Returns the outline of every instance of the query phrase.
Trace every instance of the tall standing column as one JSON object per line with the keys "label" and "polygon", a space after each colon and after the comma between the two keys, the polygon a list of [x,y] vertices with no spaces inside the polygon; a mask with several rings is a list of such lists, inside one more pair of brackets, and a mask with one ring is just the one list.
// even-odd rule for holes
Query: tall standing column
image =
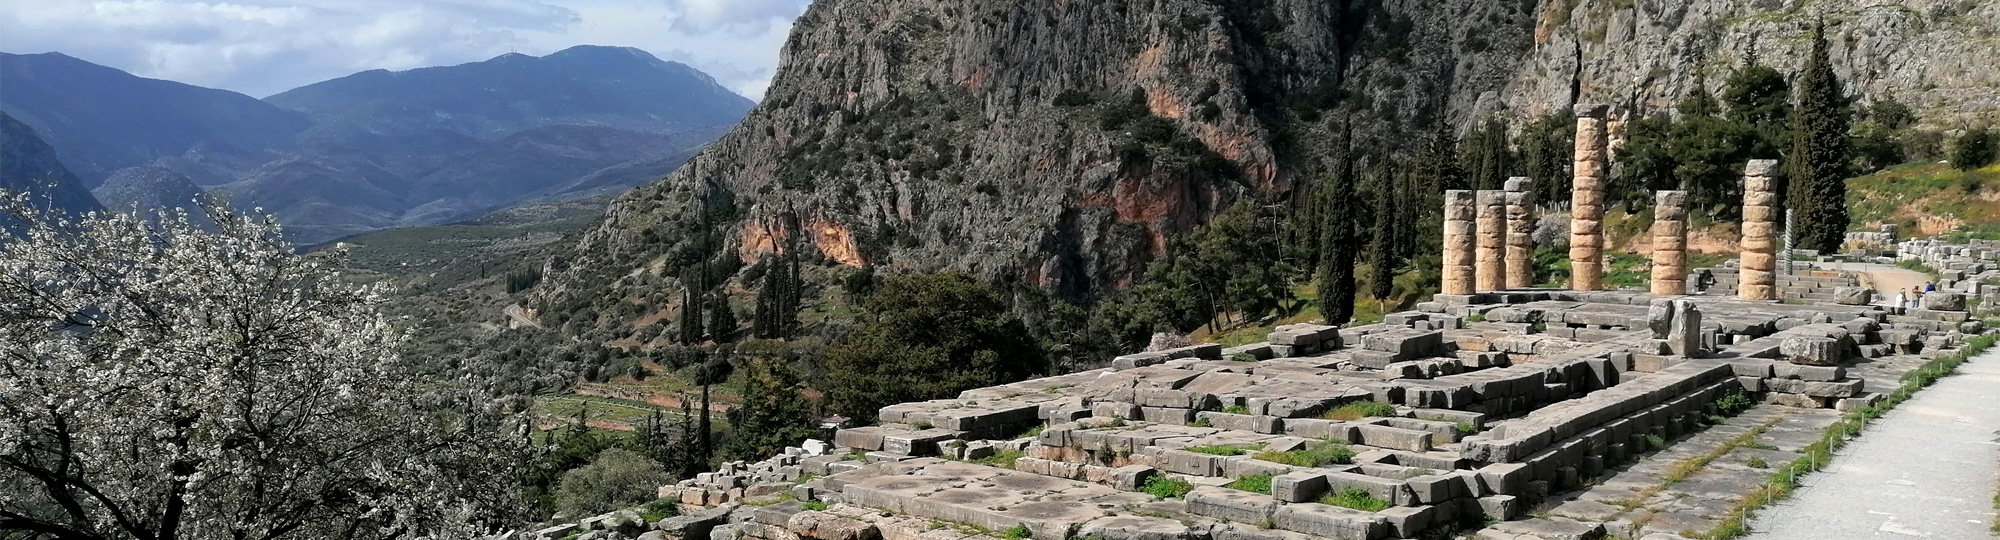
{"label": "tall standing column", "polygon": [[1475,248],[1474,227],[1475,211],[1473,192],[1464,190],[1447,190],[1444,195],[1444,213],[1441,293],[1451,295],[1468,295],[1474,293],[1474,252]]}
{"label": "tall standing column", "polygon": [[1775,286],[1776,250],[1776,223],[1777,215],[1774,172],[1777,164],[1776,160],[1750,160],[1744,169],[1744,200],[1740,248],[1741,255],[1738,290],[1740,298],[1746,300],[1775,300],[1779,296]]}
{"label": "tall standing column", "polygon": [[1510,289],[1522,289],[1533,286],[1533,235],[1536,225],[1533,213],[1534,205],[1531,179],[1524,177],[1512,177],[1505,181],[1506,199],[1506,222],[1507,226],[1505,262],[1505,286]]}
{"label": "tall standing column", "polygon": [[1654,220],[1651,231],[1652,239],[1651,293],[1655,295],[1686,295],[1686,252],[1687,238],[1686,207],[1687,193],[1683,191],[1658,191],[1656,195],[1656,204],[1654,208]]}
{"label": "tall standing column", "polygon": [[1506,192],[1497,190],[1481,190],[1476,192],[1476,232],[1477,244],[1476,256],[1475,289],[1480,292],[1495,291],[1505,287],[1506,243]]}
{"label": "tall standing column", "polygon": [[1575,139],[1574,175],[1572,184],[1570,242],[1571,275],[1570,286],[1571,290],[1586,291],[1600,290],[1602,286],[1602,238],[1603,198],[1602,183],[1607,170],[1607,143],[1604,120],[1606,107],[1602,105],[1580,105],[1576,107],[1577,121]]}

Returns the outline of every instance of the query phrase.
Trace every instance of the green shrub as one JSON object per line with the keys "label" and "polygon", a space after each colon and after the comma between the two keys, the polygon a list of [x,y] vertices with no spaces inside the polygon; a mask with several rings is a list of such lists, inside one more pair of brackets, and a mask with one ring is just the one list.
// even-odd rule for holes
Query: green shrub
{"label": "green shrub", "polygon": [[1389,502],[1374,497],[1361,489],[1348,487],[1323,497],[1318,502],[1325,504],[1372,512],[1384,510],[1390,506]]}
{"label": "green shrub", "polygon": [[1247,407],[1239,405],[1233,405],[1224,408],[1223,412],[1230,414],[1251,414]]}
{"label": "green shrub", "polygon": [[1206,417],[1197,419],[1188,425],[1192,427],[1213,427],[1212,422]]}
{"label": "green shrub", "polygon": [[1267,494],[1271,494],[1271,481],[1273,476],[1270,474],[1260,474],[1241,477],[1225,486],[1232,489]]}
{"label": "green shrub", "polygon": [[1032,534],[1025,524],[1018,524],[1001,532],[1001,536],[1009,540],[1021,540],[1031,538]]}
{"label": "green shrub", "polygon": [[976,460],[976,462],[1002,468],[1013,469],[1017,460],[1026,456],[1023,451],[1007,449],[1009,450],[1001,450],[990,456]]}
{"label": "green shrub", "polygon": [[823,511],[829,506],[824,501],[805,501],[802,506],[805,510],[816,511]]}
{"label": "green shrub", "polygon": [[1760,456],[1752,456],[1746,461],[1746,465],[1753,468],[1768,468],[1768,463]]}
{"label": "green shrub", "polygon": [[629,507],[644,501],[653,500],[659,486],[671,480],[659,464],[635,452],[619,448],[612,448],[599,453],[590,464],[563,474],[555,491],[556,508],[563,514],[573,516],[589,516]]}
{"label": "green shrub", "polygon": [[1156,475],[1152,477],[1141,487],[1141,491],[1159,498],[1180,498],[1193,489],[1193,485],[1188,482]]}
{"label": "green shrub", "polygon": [[1655,450],[1663,448],[1665,443],[1664,439],[1657,435],[1646,435],[1645,438],[1648,448],[1648,449]]}
{"label": "green shrub", "polygon": [[1315,443],[1307,449],[1283,452],[1262,452],[1253,457],[1260,460],[1302,467],[1319,467],[1328,465],[1352,463],[1355,453],[1345,442],[1328,440]]}
{"label": "green shrub", "polygon": [[647,503],[642,509],[641,518],[648,523],[654,523],[678,515],[678,501],[670,499],[661,498]]}
{"label": "green shrub", "polygon": [[1755,404],[1747,393],[1739,389],[1733,389],[1726,392],[1714,402],[1717,409],[1723,416],[1735,416]]}

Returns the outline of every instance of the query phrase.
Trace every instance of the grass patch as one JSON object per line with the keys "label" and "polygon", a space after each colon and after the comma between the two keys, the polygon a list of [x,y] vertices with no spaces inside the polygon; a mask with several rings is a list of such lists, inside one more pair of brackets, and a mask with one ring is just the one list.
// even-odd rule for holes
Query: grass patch
{"label": "grass patch", "polygon": [[1236,414],[1248,415],[1250,412],[1247,407],[1239,405],[1233,405],[1224,408],[1223,413]]}
{"label": "grass patch", "polygon": [[1726,392],[1713,403],[1722,416],[1734,416],[1753,406],[1754,402],[1747,393],[1739,389],[1733,389]]}
{"label": "grass patch", "polygon": [[1248,451],[1258,450],[1263,448],[1262,444],[1252,446],[1230,445],[1210,445],[1196,446],[1183,448],[1183,450],[1198,453],[1222,456],[1233,456],[1240,455]]}
{"label": "grass patch", "polygon": [[1188,482],[1157,475],[1152,477],[1141,487],[1140,491],[1161,499],[1174,498],[1180,498],[1193,489],[1193,485]]}
{"label": "grass patch", "polygon": [[1009,469],[1013,469],[1017,460],[1026,456],[1024,451],[1007,449],[998,451],[993,455],[973,461],[973,462]]}
{"label": "grass patch", "polygon": [[1318,502],[1325,504],[1372,512],[1384,510],[1390,506],[1390,502],[1374,497],[1361,489],[1349,487],[1322,497]]}
{"label": "grass patch", "polygon": [[1769,467],[1767,461],[1760,456],[1752,456],[1746,461],[1746,465],[1752,468],[1764,469]]}
{"label": "grass patch", "polygon": [[1209,418],[1197,418],[1196,420],[1188,425],[1192,427],[1201,427],[1205,428],[1209,427],[1213,427],[1212,423]]}
{"label": "grass patch", "polygon": [[828,506],[828,504],[822,501],[818,501],[805,501],[802,506],[805,510],[814,511],[824,511]]}
{"label": "grass patch", "polygon": [[1267,494],[1271,494],[1271,482],[1273,475],[1269,474],[1260,474],[1256,475],[1250,475],[1241,477],[1224,486],[1231,489]]}
{"label": "grass patch", "polygon": [[1390,404],[1371,401],[1361,401],[1344,404],[1319,416],[1320,418],[1332,420],[1356,420],[1367,417],[1390,417],[1397,416],[1396,407]]}
{"label": "grass patch", "polygon": [[1645,440],[1649,450],[1658,450],[1664,448],[1665,440],[1661,437],[1657,435],[1646,435]]}
{"label": "grass patch", "polygon": [[[1981,336],[1972,339],[1957,353],[1932,360],[1903,376],[1901,386],[1886,395],[1881,403],[1859,411],[1849,412],[1825,430],[1820,439],[1801,450],[1805,455],[1782,466],[1772,473],[1768,481],[1741,497],[1723,520],[1705,535],[1709,540],[1729,540],[1748,534],[1747,523],[1759,509],[1790,497],[1796,490],[1798,477],[1820,470],[1830,462],[1833,453],[1841,448],[1871,422],[1914,395],[1918,391],[1952,373],[1971,357],[1981,353],[2000,340],[2000,336]],[[1996,496],[1996,508],[2000,508],[2000,496]]]}
{"label": "grass patch", "polygon": [[1001,537],[1010,540],[1020,540],[1033,537],[1031,531],[1023,524],[1018,524],[1000,532]]}
{"label": "grass patch", "polygon": [[1317,442],[1305,449],[1285,452],[1262,452],[1255,455],[1254,459],[1302,467],[1318,467],[1337,464],[1350,464],[1356,454],[1345,442],[1326,440]]}
{"label": "grass patch", "polygon": [[1462,437],[1479,434],[1480,430],[1470,422],[1459,421],[1455,423],[1453,427],[1455,432]]}

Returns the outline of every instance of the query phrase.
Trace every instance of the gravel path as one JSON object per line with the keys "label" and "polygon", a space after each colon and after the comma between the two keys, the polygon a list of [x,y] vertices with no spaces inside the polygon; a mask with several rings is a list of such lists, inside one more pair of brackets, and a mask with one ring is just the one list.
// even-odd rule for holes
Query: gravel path
{"label": "gravel path", "polygon": [[1803,485],[1792,499],[1765,508],[1751,524],[1752,540],[1822,540],[1863,538],[1991,539],[1989,527],[1995,513],[1992,503],[2000,461],[2000,442],[1996,442],[1996,432],[2000,432],[2000,350],[1983,354],[1960,367],[1960,373],[1946,377],[1888,413],[1837,454],[1829,468],[1801,479]]}

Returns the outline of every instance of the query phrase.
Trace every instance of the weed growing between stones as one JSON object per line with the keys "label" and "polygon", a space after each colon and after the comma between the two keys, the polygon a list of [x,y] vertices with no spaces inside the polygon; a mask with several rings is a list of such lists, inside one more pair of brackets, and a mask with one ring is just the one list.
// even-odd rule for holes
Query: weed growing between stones
{"label": "weed growing between stones", "polygon": [[1262,444],[1252,446],[1228,445],[1211,445],[1197,446],[1184,448],[1184,450],[1197,453],[1222,456],[1236,456],[1248,451],[1258,450],[1263,448]]}
{"label": "weed growing between stones", "polygon": [[1389,417],[1398,415],[1395,406],[1390,404],[1371,401],[1360,401],[1346,404],[1322,414],[1320,418],[1332,420],[1356,420],[1366,417]]}
{"label": "weed growing between stones", "polygon": [[1646,435],[1645,439],[1647,446],[1647,450],[1658,450],[1664,448],[1664,439],[1657,435]]}
{"label": "weed growing between stones", "polygon": [[1249,411],[1247,407],[1239,405],[1232,405],[1224,409],[1223,412],[1230,414],[1249,414]]}
{"label": "weed growing between stones", "polygon": [[[1830,462],[1833,453],[1862,431],[1866,425],[1909,398],[1917,391],[1952,373],[1970,358],[1983,352],[2000,340],[2000,336],[1981,336],[1969,340],[1958,353],[1932,360],[1902,377],[1902,384],[1876,405],[1843,415],[1842,419],[1829,426],[1819,440],[1802,449],[1803,456],[1774,471],[1768,482],[1745,494],[1723,520],[1705,536],[1711,540],[1729,540],[1748,534],[1747,523],[1758,510],[1774,502],[1789,498],[1795,492],[1798,477],[1820,470]],[[1996,495],[1996,507],[2000,507],[2000,495]]]}
{"label": "weed growing between stones", "polygon": [[1285,452],[1263,452],[1255,455],[1254,459],[1302,467],[1319,467],[1328,465],[1352,463],[1355,453],[1343,441],[1323,440],[1305,449]]}
{"label": "weed growing between stones", "polygon": [[1389,502],[1374,497],[1361,489],[1349,487],[1325,496],[1320,499],[1320,503],[1334,506],[1338,506],[1372,512],[1380,511],[1386,509],[1390,506]]}
{"label": "weed growing between stones", "polygon": [[1007,469],[1013,469],[1017,460],[1025,457],[1025,452],[1018,450],[1006,449],[1008,450],[999,450],[990,456],[976,460],[974,462]]}
{"label": "weed growing between stones", "polygon": [[805,510],[814,511],[823,511],[829,506],[824,501],[805,501],[802,506]]}
{"label": "weed growing between stones", "polygon": [[661,498],[650,502],[643,506],[641,517],[646,523],[654,523],[664,519],[678,516],[677,500]]}
{"label": "weed growing between stones", "polygon": [[1763,469],[1769,467],[1768,463],[1760,456],[1751,456],[1746,462],[1746,466],[1753,468]]}
{"label": "weed growing between stones", "polygon": [[1213,427],[1212,422],[1207,418],[1199,418],[1188,425],[1192,427],[1201,427],[1205,428],[1209,427]]}
{"label": "weed growing between stones", "polygon": [[1228,488],[1270,495],[1272,475],[1268,474],[1258,474],[1254,475],[1244,476],[1224,486]]}
{"label": "weed growing between stones", "polygon": [[1001,536],[1009,540],[1020,540],[1033,537],[1031,531],[1023,524],[1018,524],[1001,532]]}
{"label": "weed growing between stones", "polygon": [[1193,485],[1186,481],[1168,478],[1164,476],[1153,476],[1141,487],[1141,491],[1162,499],[1171,498],[1180,498],[1193,489]]}

